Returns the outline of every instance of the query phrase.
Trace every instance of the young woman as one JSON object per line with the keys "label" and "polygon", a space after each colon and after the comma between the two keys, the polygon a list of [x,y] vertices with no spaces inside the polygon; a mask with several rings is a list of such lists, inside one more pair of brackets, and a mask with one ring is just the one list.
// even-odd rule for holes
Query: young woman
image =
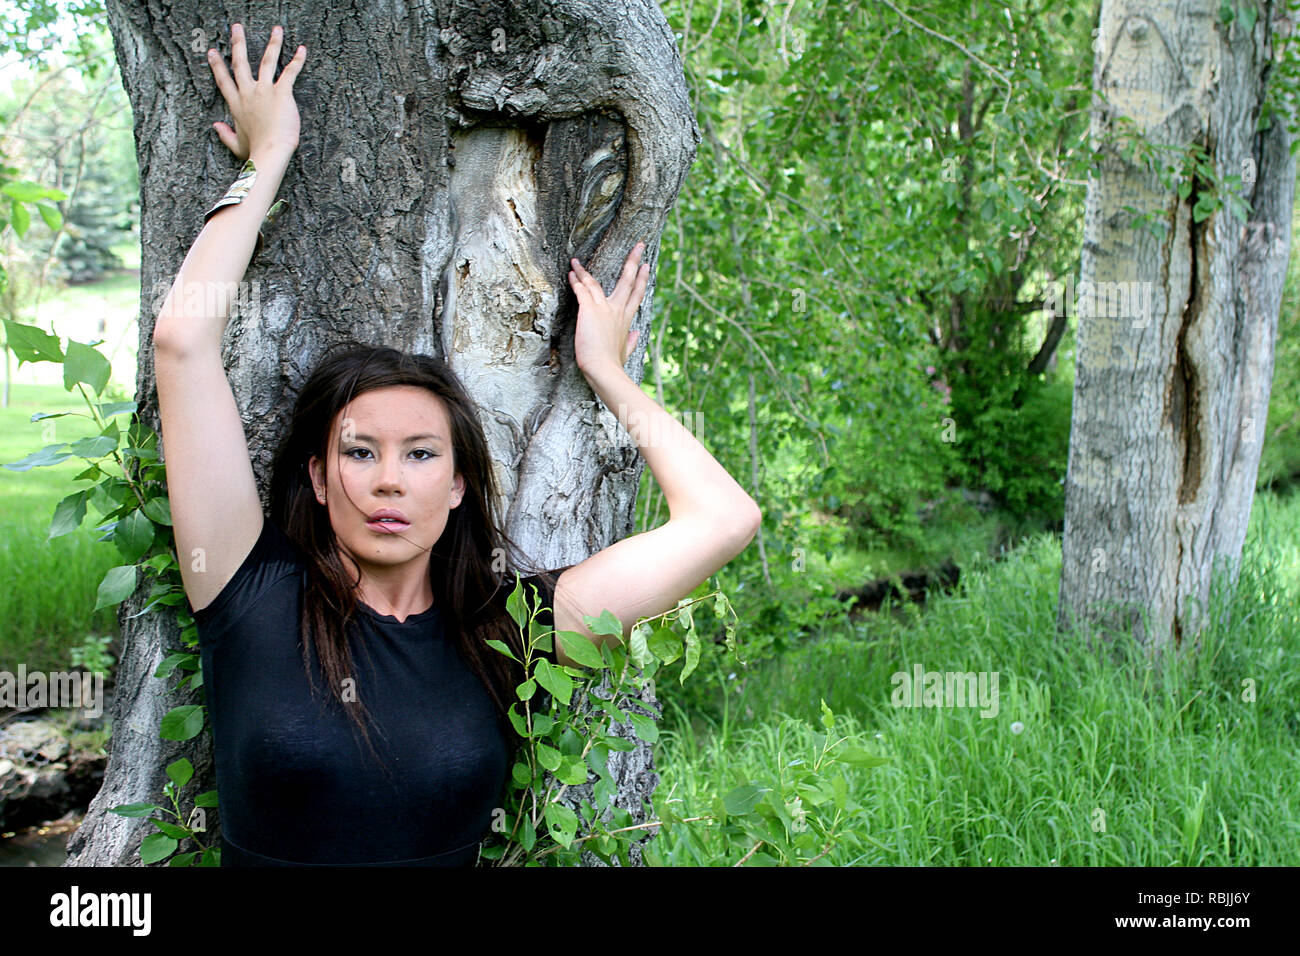
{"label": "young woman", "polygon": [[[499,559],[520,570],[525,563],[492,514],[496,493],[488,448],[473,402],[444,361],[382,347],[345,342],[328,352],[300,389],[286,436],[271,466],[270,515],[264,518],[240,418],[220,355],[227,314],[223,298],[198,293],[240,282],[300,133],[292,86],[307,57],[301,46],[273,83],[283,32],[275,27],[254,80],[240,24],[231,30],[233,79],[215,50],[207,56],[236,125],[215,124],[218,135],[240,160],[252,159],[257,175],[241,199],[213,208],[158,313],[153,334],[155,370],[174,531],[187,596],[195,611],[215,744],[224,865],[472,865],[503,795],[515,736],[504,714],[520,676],[517,666],[485,644],[494,637],[518,647],[518,631],[504,610],[515,572],[501,576]],[[570,568],[527,577],[554,612],[541,620],[591,637],[582,616],[610,609],[629,632],[637,620],[669,610],[752,541],[761,517],[756,505],[689,432],[649,398],[622,370],[635,336],[627,334],[649,275],[637,244],[609,298],[575,258],[568,278],[579,304],[574,357],[591,386],[634,437],[669,502],[668,523],[614,544]],[[553,661],[573,664],[557,646]]]}

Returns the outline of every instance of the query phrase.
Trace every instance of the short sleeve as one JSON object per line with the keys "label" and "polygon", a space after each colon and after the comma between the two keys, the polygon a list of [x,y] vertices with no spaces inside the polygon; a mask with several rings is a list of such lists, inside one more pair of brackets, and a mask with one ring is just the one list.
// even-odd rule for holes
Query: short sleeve
{"label": "short sleeve", "polygon": [[193,613],[201,645],[215,643],[234,621],[247,611],[279,582],[289,575],[300,573],[306,565],[296,548],[280,528],[268,518],[264,518],[261,532],[253,547],[235,573],[211,603]]}

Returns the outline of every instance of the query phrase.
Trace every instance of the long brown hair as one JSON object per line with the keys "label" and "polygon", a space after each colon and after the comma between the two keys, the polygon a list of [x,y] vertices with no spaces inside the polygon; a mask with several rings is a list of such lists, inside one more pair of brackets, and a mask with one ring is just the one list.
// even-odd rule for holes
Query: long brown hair
{"label": "long brown hair", "polygon": [[274,458],[270,490],[270,517],[309,560],[301,623],[303,663],[314,689],[310,652],[314,650],[331,693],[360,730],[374,755],[366,725],[374,721],[362,702],[344,694],[344,679],[354,674],[346,629],[357,613],[356,584],[341,561],[327,510],[316,499],[307,464],[313,454],[326,461],[334,418],[359,393],[390,386],[422,386],[443,402],[450,420],[453,466],[465,481],[460,505],[450,510],[447,525],[430,552],[430,583],[446,632],[491,695],[511,750],[519,743],[506,714],[516,686],[525,679],[522,667],[486,644],[489,639],[500,640],[523,660],[519,629],[500,603],[492,600],[502,580],[492,566],[504,559],[507,583],[513,584],[515,569],[523,575],[538,573],[554,588],[554,576],[539,570],[529,572],[521,550],[505,533],[493,510],[498,498],[490,454],[474,403],[449,365],[436,357],[347,341],[328,350],[303,385],[297,397],[288,430]]}

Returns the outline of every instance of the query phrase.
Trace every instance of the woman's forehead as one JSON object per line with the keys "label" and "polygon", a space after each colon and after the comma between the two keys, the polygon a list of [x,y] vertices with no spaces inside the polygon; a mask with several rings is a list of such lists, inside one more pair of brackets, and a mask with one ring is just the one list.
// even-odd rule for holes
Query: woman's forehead
{"label": "woman's forehead", "polygon": [[363,431],[404,437],[415,428],[445,437],[449,423],[446,410],[441,400],[426,389],[415,387],[388,387],[369,391],[357,396],[337,414],[337,427],[341,430]]}

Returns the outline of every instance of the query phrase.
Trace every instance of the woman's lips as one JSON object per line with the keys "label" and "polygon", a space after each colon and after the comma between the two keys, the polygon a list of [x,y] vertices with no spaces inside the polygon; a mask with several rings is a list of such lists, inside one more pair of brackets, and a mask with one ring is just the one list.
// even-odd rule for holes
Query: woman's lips
{"label": "woman's lips", "polygon": [[386,521],[367,521],[365,526],[369,529],[377,533],[388,534],[394,534],[409,528],[409,523],[395,520],[390,520]]}

